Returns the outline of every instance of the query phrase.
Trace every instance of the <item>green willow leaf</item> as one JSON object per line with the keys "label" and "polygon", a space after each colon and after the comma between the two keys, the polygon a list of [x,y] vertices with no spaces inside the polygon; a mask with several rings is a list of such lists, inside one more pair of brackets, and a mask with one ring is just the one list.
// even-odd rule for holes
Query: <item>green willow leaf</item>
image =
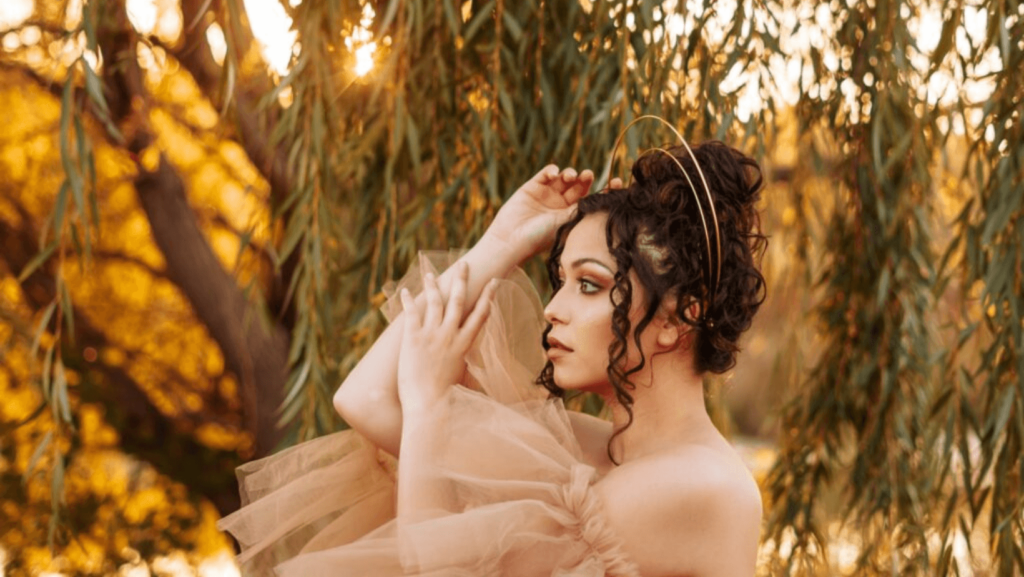
{"label": "green willow leaf", "polygon": [[67,381],[65,369],[62,360],[58,358],[55,364],[55,371],[53,387],[53,395],[57,402],[55,411],[60,419],[65,423],[72,423],[71,409],[67,389]]}
{"label": "green willow leaf", "polygon": [[38,269],[43,263],[47,261],[58,245],[57,240],[51,243],[31,259],[20,272],[17,279],[19,283],[22,283]]}
{"label": "green willow leaf", "polygon": [[30,356],[34,358],[37,354],[39,345],[43,334],[46,330],[58,303],[55,301],[48,305],[44,311],[35,331],[30,349]]}
{"label": "green willow leaf", "polygon": [[53,435],[53,431],[49,430],[43,437],[34,450],[30,458],[26,469],[23,475],[23,482],[27,483],[32,476],[43,454],[49,446],[52,440]]}
{"label": "green willow leaf", "polygon": [[489,0],[487,3],[482,5],[477,12],[473,15],[464,29],[463,35],[463,39],[466,44],[472,43],[475,39],[475,36],[488,21],[492,20],[495,6],[497,0]]}
{"label": "green willow leaf", "polygon": [[308,378],[312,364],[312,356],[307,355],[302,365],[294,371],[291,378],[289,378],[289,393],[281,405],[286,406],[290,406],[302,390],[307,378]]}
{"label": "green willow leaf", "polygon": [[67,332],[66,338],[73,344],[75,335],[74,314],[70,293],[66,282],[58,282],[61,305],[62,315],[65,321]]}

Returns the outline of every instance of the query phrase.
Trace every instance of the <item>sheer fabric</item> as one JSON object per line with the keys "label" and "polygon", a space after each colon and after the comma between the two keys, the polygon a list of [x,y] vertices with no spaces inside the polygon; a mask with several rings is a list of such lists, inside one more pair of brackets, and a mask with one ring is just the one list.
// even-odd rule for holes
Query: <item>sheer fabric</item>
{"label": "sheer fabric", "polygon": [[[238,558],[244,575],[319,576],[367,575],[584,577],[640,575],[603,517],[601,503],[592,488],[596,471],[584,462],[563,404],[532,383],[545,361],[539,338],[543,329],[542,306],[530,279],[519,270],[500,282],[491,316],[467,357],[467,386],[453,386],[447,394],[447,418],[431,433],[438,449],[430,465],[411,472],[403,468],[403,479],[428,484],[443,493],[445,508],[395,518],[395,461],[351,430],[304,443],[237,469],[244,507],[217,524],[237,538],[243,551]],[[406,286],[414,294],[421,290],[420,271],[425,268],[438,273],[459,258],[459,253],[421,253],[420,263],[387,291],[392,296],[382,309],[390,321],[401,312],[397,291]]]}

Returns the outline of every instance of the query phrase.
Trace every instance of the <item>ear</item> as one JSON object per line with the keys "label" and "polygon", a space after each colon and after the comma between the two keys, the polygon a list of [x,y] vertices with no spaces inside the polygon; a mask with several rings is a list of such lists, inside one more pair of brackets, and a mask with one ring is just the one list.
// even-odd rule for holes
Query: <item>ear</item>
{"label": "ear", "polygon": [[[663,300],[655,319],[658,327],[657,344],[667,350],[671,350],[681,346],[685,348],[689,347],[694,328],[689,324],[682,321],[677,314],[677,299],[673,296],[666,295]],[[688,321],[695,322],[700,312],[699,302],[694,297],[686,297],[682,313]]]}
{"label": "ear", "polygon": [[657,344],[659,348],[666,350],[672,350],[681,342],[683,334],[681,330],[680,323],[674,319],[659,320],[659,325],[657,335]]}
{"label": "ear", "polygon": [[676,298],[667,294],[663,299],[658,311],[652,324],[657,331],[656,340],[658,347],[667,350],[675,349],[682,341],[686,333],[684,323],[680,322],[676,314]]}

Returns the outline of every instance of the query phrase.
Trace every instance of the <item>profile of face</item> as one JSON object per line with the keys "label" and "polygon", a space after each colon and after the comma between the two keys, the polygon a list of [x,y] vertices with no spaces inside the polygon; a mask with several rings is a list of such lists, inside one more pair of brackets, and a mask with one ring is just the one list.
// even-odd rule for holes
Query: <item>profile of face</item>
{"label": "profile of face", "polygon": [[[617,264],[606,243],[607,213],[600,212],[586,215],[567,235],[559,260],[559,277],[562,284],[544,309],[545,320],[552,326],[547,336],[554,383],[565,390],[580,390],[605,394],[612,390],[608,375],[609,349],[615,339],[612,327],[613,306],[611,298]],[[647,356],[661,347],[665,323],[651,323],[641,335],[641,345]],[[630,308],[630,321],[634,327],[643,315],[644,292],[632,270],[630,276],[633,289],[633,301]],[[626,364],[631,367],[639,363],[640,355],[630,335]],[[635,382],[645,382],[642,374],[638,374]]]}

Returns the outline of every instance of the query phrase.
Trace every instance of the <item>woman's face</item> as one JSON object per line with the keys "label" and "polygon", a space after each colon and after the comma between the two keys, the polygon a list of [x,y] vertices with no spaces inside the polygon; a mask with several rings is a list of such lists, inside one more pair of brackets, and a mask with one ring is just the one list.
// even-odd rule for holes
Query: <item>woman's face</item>
{"label": "woman's face", "polygon": [[[607,372],[609,361],[609,347],[614,340],[611,322],[614,307],[610,297],[617,265],[607,246],[605,228],[608,217],[604,212],[585,216],[569,233],[560,257],[559,270],[562,286],[552,297],[544,312],[546,321],[552,326],[547,338],[549,344],[548,355],[553,365],[555,385],[567,390],[586,390],[601,393],[610,387]],[[633,304],[630,316],[634,327],[643,312],[637,304],[642,302],[642,289],[632,272]],[[630,337],[627,363],[633,365],[638,357]]]}

